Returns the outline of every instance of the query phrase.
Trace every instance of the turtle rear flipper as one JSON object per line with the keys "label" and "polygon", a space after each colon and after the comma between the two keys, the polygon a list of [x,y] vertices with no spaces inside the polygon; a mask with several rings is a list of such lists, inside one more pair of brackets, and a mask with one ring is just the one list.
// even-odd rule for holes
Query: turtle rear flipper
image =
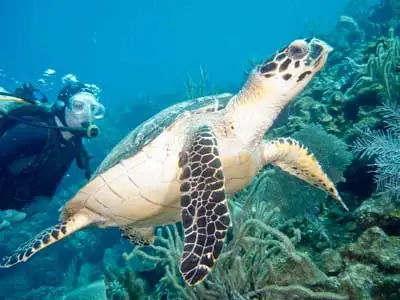
{"label": "turtle rear flipper", "polygon": [[312,185],[329,193],[334,199],[338,200],[345,209],[349,210],[341,198],[334,184],[323,170],[314,155],[311,153],[297,141],[291,138],[281,138],[279,139],[265,142],[263,152],[265,164],[270,163],[277,166],[286,172],[303,180]]}
{"label": "turtle rear flipper", "polygon": [[181,179],[181,206],[182,222],[184,230],[184,245],[180,269],[182,276],[189,285],[193,285],[202,282],[213,267],[222,249],[224,241],[230,220],[224,186],[224,175],[222,169],[222,163],[219,155],[217,139],[211,129],[205,125],[196,130],[188,140],[185,150],[180,154],[179,165],[182,169]]}
{"label": "turtle rear flipper", "polygon": [[122,237],[128,240],[134,245],[141,246],[145,246],[150,245],[154,243],[154,234],[155,228],[152,226],[140,228],[135,228],[135,226],[125,225],[127,226],[121,226],[120,229]]}
{"label": "turtle rear flipper", "polygon": [[25,262],[35,254],[41,250],[60,240],[77,231],[93,223],[93,219],[87,214],[81,212],[76,214],[61,222],[45,230],[38,234],[29,241],[23,244],[9,256],[4,258],[0,264],[0,268],[8,268],[21,262]]}

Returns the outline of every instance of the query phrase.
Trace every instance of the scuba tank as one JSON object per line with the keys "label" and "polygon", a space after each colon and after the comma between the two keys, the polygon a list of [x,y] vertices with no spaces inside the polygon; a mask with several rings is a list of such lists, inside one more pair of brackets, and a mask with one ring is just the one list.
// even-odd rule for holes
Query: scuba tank
{"label": "scuba tank", "polygon": [[[15,108],[25,105],[29,105],[32,104],[23,99],[17,97],[12,94],[7,92],[6,90],[1,87],[0,88],[0,111],[6,113]],[[1,118],[3,117],[3,113],[0,117]]]}

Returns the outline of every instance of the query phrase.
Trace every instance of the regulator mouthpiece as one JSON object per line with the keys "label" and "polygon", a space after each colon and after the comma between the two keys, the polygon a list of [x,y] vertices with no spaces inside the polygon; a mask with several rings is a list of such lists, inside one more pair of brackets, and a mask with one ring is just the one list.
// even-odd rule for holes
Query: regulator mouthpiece
{"label": "regulator mouthpiece", "polygon": [[80,127],[56,127],[59,129],[64,131],[68,131],[74,134],[78,135],[82,137],[89,138],[94,138],[98,136],[100,131],[99,127],[95,125],[91,124],[86,126]]}
{"label": "regulator mouthpiece", "polygon": [[89,125],[86,129],[86,137],[89,138],[94,138],[98,136],[99,135],[99,131],[100,131],[98,126],[91,124],[93,125]]}

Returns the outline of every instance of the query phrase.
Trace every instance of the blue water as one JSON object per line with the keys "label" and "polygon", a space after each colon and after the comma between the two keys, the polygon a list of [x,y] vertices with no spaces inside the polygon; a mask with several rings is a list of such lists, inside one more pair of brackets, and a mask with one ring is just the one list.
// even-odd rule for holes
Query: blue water
{"label": "blue water", "polygon": [[322,33],[334,26],[347,1],[342,0],[334,1],[309,0],[305,1],[267,1],[263,0],[243,1],[177,1],[123,1],[33,0],[0,0],[0,11],[1,29],[0,66],[9,74],[21,81],[35,80],[44,69],[53,68],[60,74],[75,72],[81,80],[94,82],[103,88],[102,100],[108,103],[127,101],[127,95],[142,94],[159,95],[181,88],[188,73],[197,76],[200,65],[206,65],[210,79],[215,85],[241,81],[243,69],[248,66],[247,58],[252,57],[262,59],[289,41],[302,35],[307,24],[316,24]]}

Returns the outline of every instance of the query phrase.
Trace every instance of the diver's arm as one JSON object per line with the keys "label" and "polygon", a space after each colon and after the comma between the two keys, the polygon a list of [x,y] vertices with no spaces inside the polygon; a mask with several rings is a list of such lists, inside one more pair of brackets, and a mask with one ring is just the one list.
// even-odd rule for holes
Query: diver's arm
{"label": "diver's arm", "polygon": [[29,126],[23,124],[19,124],[14,127],[8,130],[0,139],[0,168],[11,163],[20,156],[24,156],[27,157],[36,155],[40,153],[44,148],[47,142],[48,136],[48,129]]}
{"label": "diver's arm", "polygon": [[91,157],[92,158],[88,153],[81,140],[79,145],[77,154],[76,155],[76,160],[77,166],[81,169],[85,170],[85,178],[89,180],[91,176],[90,161]]}

